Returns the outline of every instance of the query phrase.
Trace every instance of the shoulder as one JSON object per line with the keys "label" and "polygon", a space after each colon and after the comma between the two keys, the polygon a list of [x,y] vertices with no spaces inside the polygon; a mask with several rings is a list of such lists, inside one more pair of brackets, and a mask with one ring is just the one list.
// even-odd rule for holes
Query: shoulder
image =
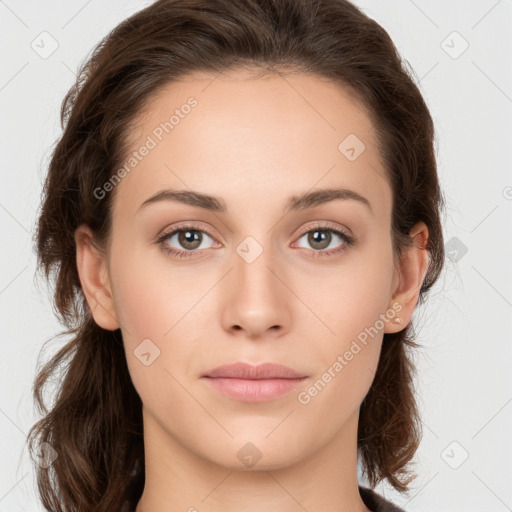
{"label": "shoulder", "polygon": [[373,512],[406,512],[400,508],[388,501],[371,489],[365,487],[359,486],[359,492],[363,501],[368,508]]}

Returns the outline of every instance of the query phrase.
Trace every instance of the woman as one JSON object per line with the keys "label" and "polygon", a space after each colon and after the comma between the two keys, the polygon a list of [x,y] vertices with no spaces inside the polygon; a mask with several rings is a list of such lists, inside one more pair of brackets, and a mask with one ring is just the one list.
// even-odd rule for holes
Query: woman
{"label": "woman", "polygon": [[[357,460],[372,487],[384,479],[404,494],[414,476],[408,466],[422,438],[408,351],[414,347],[411,316],[441,272],[444,257],[440,213],[443,203],[436,170],[433,124],[427,106],[384,29],[345,0],[159,0],[121,23],[98,45],[63,102],[61,116],[64,132],[52,154],[38,227],[38,257],[46,277],[55,276],[55,305],[71,339],[42,369],[35,382],[35,397],[45,414],[30,432],[31,450],[45,448],[38,460],[38,487],[46,510],[155,512],[185,510],[374,511],[400,510],[371,489],[358,484]],[[42,390],[62,364],[66,367],[55,402],[45,409]]]}

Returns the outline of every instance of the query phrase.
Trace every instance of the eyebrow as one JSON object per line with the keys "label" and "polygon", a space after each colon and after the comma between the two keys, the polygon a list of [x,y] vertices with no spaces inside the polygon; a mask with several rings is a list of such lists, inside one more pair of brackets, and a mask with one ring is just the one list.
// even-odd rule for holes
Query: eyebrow
{"label": "eyebrow", "polygon": [[[335,200],[354,200],[366,206],[372,214],[374,214],[370,202],[364,197],[353,190],[341,188],[327,188],[304,193],[290,198],[285,208],[285,213],[293,211],[299,211],[317,206]],[[219,213],[227,213],[227,207],[225,203],[221,198],[190,190],[176,190],[166,189],[158,192],[144,201],[140,206],[139,210],[143,209],[152,204],[164,201],[173,201]]]}

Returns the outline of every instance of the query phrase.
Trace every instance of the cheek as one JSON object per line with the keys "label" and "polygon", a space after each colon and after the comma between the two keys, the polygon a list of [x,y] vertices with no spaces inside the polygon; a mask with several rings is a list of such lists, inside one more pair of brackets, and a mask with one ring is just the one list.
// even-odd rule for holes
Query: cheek
{"label": "cheek", "polygon": [[188,364],[200,341],[208,335],[205,325],[211,325],[211,319],[206,317],[213,309],[205,296],[218,277],[177,266],[173,269],[169,262],[161,255],[150,258],[143,256],[142,252],[133,251],[127,256],[120,243],[117,247],[113,244],[111,254],[112,266],[111,277],[117,312],[121,327],[128,365],[135,386],[141,395],[158,397],[161,390],[172,388],[178,384],[172,379],[171,374],[180,381],[193,375],[196,370]]}
{"label": "cheek", "polygon": [[298,397],[298,401],[304,409],[305,417],[310,419],[312,429],[315,421],[320,422],[333,435],[359,407],[370,388],[376,372],[382,344],[384,327],[389,297],[388,292],[391,277],[389,267],[391,261],[384,258],[372,267],[365,264],[369,259],[350,267],[350,272],[333,275],[324,288],[325,293],[321,294],[312,309],[323,312],[323,320],[328,329],[321,326],[325,335],[319,337],[311,358],[312,361],[317,361],[315,375],[310,384]]}
{"label": "cheek", "polygon": [[[317,337],[318,343],[315,348],[316,360],[321,362],[317,369],[320,380],[316,388],[329,387],[330,391],[324,394],[324,399],[332,393],[337,397],[330,397],[337,402],[351,400],[346,395],[347,390],[351,390],[355,404],[364,397],[374,376],[378,363],[386,320],[394,317],[394,311],[390,315],[390,290],[393,272],[393,261],[390,241],[382,240],[378,247],[360,252],[327,276],[323,276],[321,280],[316,279],[314,285],[303,283],[302,297],[309,297],[311,308],[322,322],[316,322],[323,334]],[[318,390],[312,389],[311,396]]]}
{"label": "cheek", "polygon": [[379,318],[389,307],[390,293],[393,274],[393,260],[390,240],[383,239],[365,248],[351,253],[339,265],[333,266],[326,272],[316,272],[314,279],[301,277],[297,281],[297,291],[320,321],[318,324],[325,336],[339,346],[356,337],[367,328],[373,327],[377,323],[377,329],[382,330],[383,326]]}
{"label": "cheek", "polygon": [[169,337],[171,332],[189,314],[194,313],[194,309],[211,285],[212,279],[186,267],[175,265],[166,260],[165,256],[152,249],[149,255],[147,248],[132,252],[127,256],[119,256],[124,253],[120,243],[118,248],[112,246],[112,279],[116,308],[121,323],[127,335],[127,341],[134,342],[141,338],[153,338],[159,340]]}
{"label": "cheek", "polygon": [[[153,265],[144,265],[144,261],[135,254],[118,260],[112,275],[112,280],[117,312],[120,321],[128,368],[132,382],[147,409],[158,412],[170,424],[174,417],[170,405],[176,410],[190,406],[190,398],[183,390],[179,383],[188,380],[190,353],[194,346],[195,334],[190,333],[187,314],[192,314],[195,294],[184,288],[185,282],[180,282]],[[113,262],[116,254],[113,250]]]}

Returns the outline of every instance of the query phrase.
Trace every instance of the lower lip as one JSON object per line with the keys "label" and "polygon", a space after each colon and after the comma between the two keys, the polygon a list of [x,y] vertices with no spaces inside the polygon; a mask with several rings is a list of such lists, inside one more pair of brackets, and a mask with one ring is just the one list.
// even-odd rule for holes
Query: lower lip
{"label": "lower lip", "polygon": [[206,377],[206,379],[214,389],[227,396],[236,400],[248,402],[261,402],[274,399],[297,388],[307,378],[287,379],[280,378],[270,379],[259,379],[217,378]]}

